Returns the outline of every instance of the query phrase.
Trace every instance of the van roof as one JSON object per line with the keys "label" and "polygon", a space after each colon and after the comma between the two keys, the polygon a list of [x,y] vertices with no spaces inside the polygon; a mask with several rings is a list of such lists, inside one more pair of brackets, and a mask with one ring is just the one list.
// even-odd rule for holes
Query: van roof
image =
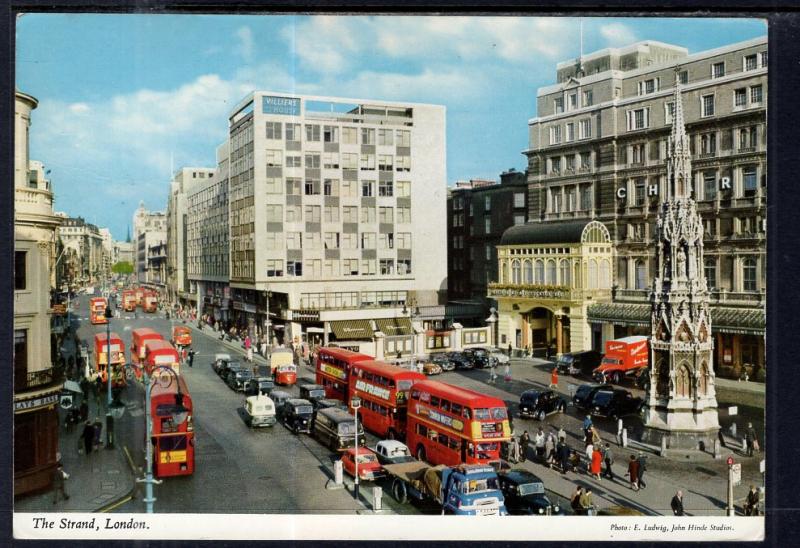
{"label": "van roof", "polygon": [[608,342],[621,342],[630,344],[631,343],[639,342],[648,340],[648,337],[644,336],[630,336],[621,338]]}

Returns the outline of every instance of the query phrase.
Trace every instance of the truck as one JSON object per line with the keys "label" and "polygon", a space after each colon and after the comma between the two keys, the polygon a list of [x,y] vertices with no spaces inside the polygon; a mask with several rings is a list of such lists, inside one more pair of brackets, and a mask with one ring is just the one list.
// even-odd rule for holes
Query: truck
{"label": "truck", "polygon": [[593,372],[593,377],[600,382],[610,381],[618,384],[626,377],[634,374],[643,368],[647,368],[649,364],[649,347],[648,338],[644,336],[631,336],[618,339],[606,341],[606,352],[600,364]]}
{"label": "truck", "polygon": [[433,466],[421,461],[414,461],[395,464],[390,464],[383,466],[391,483],[392,496],[402,505],[412,499],[420,501],[431,500],[441,506],[442,514],[486,516],[497,515],[507,515],[504,498],[499,486],[497,474],[493,467],[484,465],[461,465],[454,467],[448,467],[443,465]]}

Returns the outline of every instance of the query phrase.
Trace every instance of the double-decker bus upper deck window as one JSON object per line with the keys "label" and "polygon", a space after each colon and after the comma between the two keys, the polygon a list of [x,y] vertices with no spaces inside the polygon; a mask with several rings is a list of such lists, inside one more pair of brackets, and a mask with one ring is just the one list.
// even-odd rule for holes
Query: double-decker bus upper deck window
{"label": "double-decker bus upper deck window", "polygon": [[485,420],[490,418],[490,413],[489,409],[485,408],[475,408],[474,413],[475,419],[480,420]]}
{"label": "double-decker bus upper deck window", "polygon": [[462,412],[462,416],[466,419],[471,419],[472,417],[471,411],[470,408],[466,407],[464,407]]}
{"label": "double-decker bus upper deck window", "polygon": [[430,405],[433,407],[439,407],[440,399],[436,396],[431,396],[430,399]]}
{"label": "double-decker bus upper deck window", "polygon": [[451,403],[447,400],[441,400],[440,407],[443,411],[451,412]]}
{"label": "double-decker bus upper deck window", "polygon": [[[410,380],[399,380],[397,383],[397,389],[402,391],[406,391],[410,389],[413,384],[414,383]],[[390,388],[394,384],[393,381],[390,384]]]}
{"label": "double-decker bus upper deck window", "polygon": [[491,408],[491,418],[497,420],[504,420],[508,418],[507,411],[505,407],[500,407],[496,408]]}

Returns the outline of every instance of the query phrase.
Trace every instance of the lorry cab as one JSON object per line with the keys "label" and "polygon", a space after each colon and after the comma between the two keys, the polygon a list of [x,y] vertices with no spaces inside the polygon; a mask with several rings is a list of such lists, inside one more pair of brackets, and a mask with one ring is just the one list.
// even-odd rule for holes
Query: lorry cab
{"label": "lorry cab", "polygon": [[272,426],[277,422],[274,402],[266,395],[261,394],[254,396],[250,396],[246,398],[244,407],[246,424],[251,427]]}
{"label": "lorry cab", "polygon": [[485,516],[494,515],[507,515],[504,497],[500,489],[497,474],[492,466],[476,465],[469,466],[464,465],[453,468],[446,468],[441,471],[441,493],[444,514]]}
{"label": "lorry cab", "polygon": [[600,382],[610,381],[616,383],[622,382],[625,376],[649,365],[649,345],[648,338],[644,336],[630,336],[606,342],[606,352],[599,366],[593,372],[594,379]]}

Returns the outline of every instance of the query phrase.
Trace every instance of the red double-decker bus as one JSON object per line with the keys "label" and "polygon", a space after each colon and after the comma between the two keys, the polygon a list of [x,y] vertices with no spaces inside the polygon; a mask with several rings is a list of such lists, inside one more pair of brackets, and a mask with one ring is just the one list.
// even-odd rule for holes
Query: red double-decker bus
{"label": "red double-decker bus", "polygon": [[108,322],[107,318],[105,316],[105,311],[107,307],[107,300],[103,297],[90,298],[89,306],[90,323],[94,325],[99,324],[104,324]]}
{"label": "red double-decker bus", "polygon": [[[124,370],[125,363],[124,344],[121,338],[117,333],[111,332],[110,337],[111,371],[112,388],[123,388],[126,384]],[[107,382],[107,376],[109,337],[104,333],[96,333],[94,338],[95,376],[100,376],[103,383]]]}
{"label": "red double-decker bus", "polygon": [[351,366],[349,378],[349,397],[358,396],[362,400],[359,416],[365,428],[382,437],[390,439],[404,439],[406,430],[407,399],[412,386],[417,382],[425,380],[425,375],[379,361],[368,360],[357,362]]}
{"label": "red double-decker bus", "polygon": [[156,366],[168,366],[173,369],[176,373],[180,373],[180,358],[177,350],[169,342],[162,339],[149,339],[144,342],[145,354],[143,364],[149,374]]}
{"label": "red double-decker bus", "polygon": [[348,402],[349,398],[349,371],[353,364],[361,361],[372,360],[371,356],[336,347],[320,347],[317,353],[315,366],[316,376],[316,383],[325,387],[326,397]]}
{"label": "red double-decker bus", "polygon": [[[184,377],[165,374],[162,378],[157,371],[151,391],[151,404],[150,409],[152,425],[153,449],[153,473],[158,477],[182,475],[190,475],[194,472],[195,450],[192,410],[192,401]],[[179,408],[179,403],[185,408],[182,412]]]}
{"label": "red double-decker bus", "polygon": [[163,340],[162,335],[153,329],[144,327],[146,328],[137,328],[132,331],[131,353],[131,362],[137,365],[143,364],[146,356],[145,350],[145,343],[149,340]]}
{"label": "red double-decker bus", "polygon": [[130,312],[135,311],[137,304],[136,292],[133,290],[124,290],[122,293],[122,307],[125,311]]}
{"label": "red double-decker bus", "polygon": [[475,391],[436,381],[425,380],[417,383],[412,387],[408,407],[407,417],[406,443],[420,460],[426,460],[434,465],[442,464],[450,466],[461,464],[486,464],[500,459],[500,442],[511,440],[511,434],[506,405],[501,399],[484,395]]}

